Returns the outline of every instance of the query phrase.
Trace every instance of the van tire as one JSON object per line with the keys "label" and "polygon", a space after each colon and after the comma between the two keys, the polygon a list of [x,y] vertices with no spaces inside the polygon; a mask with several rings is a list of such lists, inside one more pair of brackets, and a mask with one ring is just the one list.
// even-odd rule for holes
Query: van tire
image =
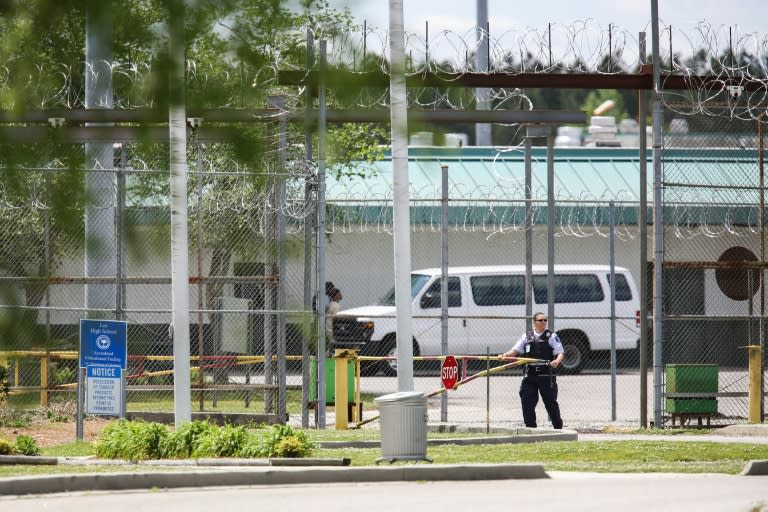
{"label": "van tire", "polygon": [[558,333],[564,348],[565,356],[561,364],[558,369],[560,374],[578,374],[582,371],[590,353],[588,339],[582,332],[576,331],[566,331],[562,333]]}
{"label": "van tire", "polygon": [[[397,376],[397,360],[381,360],[381,370],[384,376]],[[394,336],[384,340],[382,355],[388,357],[392,357],[396,356],[396,339]]]}
{"label": "van tire", "polygon": [[[361,369],[361,374],[371,376],[381,373],[385,376],[397,376],[397,365],[396,360],[382,360],[368,365],[365,372]],[[396,356],[396,348],[397,344],[395,335],[393,334],[384,338],[378,348],[374,355],[381,357],[392,357]],[[413,355],[417,356],[420,354],[417,342],[413,339]]]}

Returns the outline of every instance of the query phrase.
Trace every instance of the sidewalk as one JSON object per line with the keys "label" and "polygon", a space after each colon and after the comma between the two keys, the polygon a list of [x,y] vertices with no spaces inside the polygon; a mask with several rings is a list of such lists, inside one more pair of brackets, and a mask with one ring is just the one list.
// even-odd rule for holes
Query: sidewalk
{"label": "sidewalk", "polygon": [[726,443],[733,442],[745,442],[759,444],[768,444],[768,423],[761,424],[743,424],[726,426],[713,433],[699,435],[693,434],[649,434],[595,433],[580,433],[578,437],[580,441],[621,440],[643,440],[688,441],[702,441]]}

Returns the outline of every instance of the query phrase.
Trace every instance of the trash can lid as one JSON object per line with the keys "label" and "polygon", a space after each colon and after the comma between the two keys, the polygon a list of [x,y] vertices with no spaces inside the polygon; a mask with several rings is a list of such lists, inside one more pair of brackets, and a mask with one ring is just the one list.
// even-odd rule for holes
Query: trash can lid
{"label": "trash can lid", "polygon": [[377,397],[373,401],[377,403],[384,402],[403,402],[408,401],[414,399],[418,399],[426,397],[423,392],[413,391],[403,391]]}

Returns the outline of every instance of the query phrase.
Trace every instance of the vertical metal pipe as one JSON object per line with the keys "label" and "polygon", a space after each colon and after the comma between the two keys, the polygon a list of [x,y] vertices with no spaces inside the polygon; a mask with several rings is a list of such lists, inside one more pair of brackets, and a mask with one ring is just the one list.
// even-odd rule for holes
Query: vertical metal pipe
{"label": "vertical metal pipe", "polygon": [[663,361],[662,349],[663,345],[663,279],[664,251],[663,242],[664,238],[662,172],[662,114],[660,72],[659,28],[658,5],[658,0],[652,0],[652,37],[654,98],[653,103],[653,159],[654,181],[654,208],[653,212],[654,224],[654,288],[653,292],[654,344],[654,426],[659,429],[662,425]]}
{"label": "vertical metal pipe", "polygon": [[[764,135],[763,118],[761,114],[757,121],[758,137],[758,153],[759,187],[760,192],[759,205],[759,222],[760,244],[760,260],[764,265],[766,256],[765,251],[766,247],[765,234],[765,179],[764,156]],[[759,338],[761,346],[764,346],[766,304],[765,303],[765,292],[761,293],[760,308]],[[761,265],[760,270],[760,283],[764,283],[764,275],[765,267]]]}
{"label": "vertical metal pipe", "polygon": [[[51,275],[53,264],[51,247],[51,218],[49,210],[46,208],[43,214],[44,218],[44,238],[45,242],[44,251],[44,275]],[[51,319],[50,310],[51,300],[50,286],[46,286],[44,293],[44,304],[46,308],[44,315],[45,321],[45,340],[51,340]],[[44,177],[45,181],[45,204],[49,205],[51,200],[50,193],[50,173],[46,172]],[[46,408],[50,405],[48,401],[49,397],[47,391],[43,391],[41,395],[41,406]],[[49,361],[49,346],[46,342],[46,361]],[[118,310],[121,310],[118,304]]]}
{"label": "vertical metal pipe", "polygon": [[608,59],[608,72],[610,73],[612,70],[612,60],[613,56],[612,49],[612,24],[609,23],[608,28],[608,42],[609,46]]}
{"label": "vertical metal pipe", "polygon": [[176,428],[191,420],[190,360],[189,311],[189,281],[187,171],[186,155],[187,147],[185,89],[184,1],[176,0],[172,5],[170,16],[170,36],[169,40],[171,64],[169,79],[170,98],[169,111],[171,195],[172,308],[172,332],[174,363],[174,390],[175,422]]}
{"label": "vertical metal pipe", "polygon": [[[758,157],[760,198],[759,213],[760,253],[760,260],[762,264],[759,271],[761,296],[760,301],[759,342],[761,354],[765,354],[765,328],[766,314],[765,279],[765,269],[764,265],[766,260],[765,246],[766,242],[765,221],[765,186],[764,145],[764,137],[763,114],[757,118],[758,128]],[[763,387],[759,386],[760,419],[764,417],[764,406]],[[762,367],[759,373],[760,382],[762,382]]]}
{"label": "vertical metal pipe", "polygon": [[[640,172],[639,183],[639,207],[638,220],[640,244],[640,337],[639,344],[640,392],[640,428],[647,428],[648,423],[647,412],[648,395],[647,390],[648,370],[647,366],[648,336],[648,239],[647,212],[648,203],[647,192],[647,93],[643,90],[638,90],[639,157]],[[640,46],[639,50],[641,66],[646,63],[646,33],[642,31],[639,35]]]}
{"label": "vertical metal pipe", "polygon": [[404,19],[402,0],[390,0],[390,60],[391,64],[390,85],[393,180],[393,212],[395,295],[397,323],[396,329],[397,348],[398,391],[413,391],[413,356],[411,306],[410,267],[411,250],[410,245],[409,194],[408,163],[407,116],[407,99],[405,77]]}
{"label": "vertical metal pipe", "polygon": [[[477,0],[476,5],[477,12],[476,37],[477,49],[475,57],[475,68],[477,72],[488,72],[490,68],[489,63],[490,58],[488,45],[489,39],[489,35],[486,29],[488,25],[488,0]],[[476,141],[476,146],[487,146],[491,145],[491,125],[486,123],[479,123],[475,125]],[[475,92],[476,94],[476,100],[477,110],[488,110],[490,107],[490,91],[486,88],[477,88]]]}
{"label": "vertical metal pipe", "polygon": [[286,185],[285,170],[287,158],[287,122],[284,98],[279,96],[270,99],[270,106],[278,109],[279,113],[278,124],[278,166],[276,170],[276,227],[277,235],[276,255],[277,273],[276,306],[277,310],[276,341],[278,400],[277,414],[281,421],[287,421],[286,370],[286,318],[285,313],[286,279],[286,216],[284,210],[286,199]]}
{"label": "vertical metal pipe", "polygon": [[[310,390],[316,384],[310,381],[310,339],[315,336],[314,322],[312,328],[303,330],[302,343],[302,397],[301,420],[302,428],[309,428],[309,412]],[[313,179],[309,164],[312,160],[313,155],[312,144],[312,137],[313,131],[310,121],[313,109],[313,94],[312,87],[306,87],[305,92],[305,106],[304,133],[305,157],[307,165],[305,180],[305,205],[312,204],[311,200],[313,193]],[[303,300],[305,312],[310,311],[312,307],[312,275],[313,245],[312,240],[315,224],[313,215],[304,215],[304,292]],[[313,49],[314,45],[313,32],[307,28],[307,47],[306,52],[307,70],[311,69],[314,64]],[[315,311],[309,318],[314,320]]]}
{"label": "vertical metal pipe", "polygon": [[[441,189],[442,193],[441,200],[441,354],[444,356],[448,355],[448,198],[448,165],[441,165],[442,174]],[[448,422],[447,411],[447,393],[441,393],[441,422]]]}
{"label": "vertical metal pipe", "polygon": [[555,239],[554,235],[556,219],[555,214],[555,194],[554,171],[554,130],[550,128],[547,138],[547,222],[547,267],[548,271],[547,282],[547,288],[549,329],[556,332],[555,303],[555,290],[554,281],[555,273],[554,269],[555,263]]}
{"label": "vertical metal pipe", "polygon": [[609,201],[609,255],[610,277],[610,360],[611,382],[611,420],[616,422],[617,416],[617,402],[616,381],[617,375],[616,340],[616,295],[615,250],[616,246],[615,241],[616,220],[615,219],[615,205],[613,201]]}
{"label": "vertical metal pipe", "polygon": [[203,273],[203,249],[204,245],[203,234],[203,223],[204,219],[203,212],[203,146],[197,138],[197,127],[192,127],[192,145],[195,149],[196,155],[196,163],[197,223],[196,235],[197,239],[196,256],[196,263],[198,279],[197,288],[197,305],[198,309],[197,320],[198,331],[197,336],[198,360],[198,384],[201,389],[198,396],[199,411],[205,411],[205,397],[204,386],[205,382],[204,347],[204,316],[201,310],[205,309],[204,294]]}
{"label": "vertical metal pipe", "polygon": [[524,327],[528,321],[526,319],[532,318],[533,313],[532,308],[533,299],[532,292],[533,234],[533,215],[532,192],[532,140],[528,135],[525,140],[525,151],[524,155],[525,163],[525,212],[526,210],[525,221],[525,318],[523,323]]}
{"label": "vertical metal pipe", "polygon": [[321,40],[319,44],[318,108],[318,159],[317,204],[317,275],[318,282],[316,286],[318,315],[317,334],[317,372],[318,384],[317,388],[316,421],[317,428],[324,429],[326,425],[326,407],[325,356],[326,350],[325,327],[325,309],[328,299],[324,292],[325,270],[325,249],[326,207],[325,200],[326,178],[326,63],[327,41]]}
{"label": "vertical metal pipe", "polygon": [[120,149],[120,162],[119,166],[116,170],[116,199],[115,222],[116,244],[115,260],[116,266],[116,292],[115,296],[116,304],[116,319],[125,321],[126,317],[125,311],[126,301],[125,268],[124,264],[125,248],[124,212],[125,202],[125,171],[127,167],[127,143],[124,142],[119,145]]}
{"label": "vertical metal pipe", "polygon": [[[117,245],[116,246],[116,320],[127,320],[125,309],[127,302],[127,297],[125,267],[125,224],[124,219],[126,188],[126,180],[125,171],[128,165],[127,142],[123,141],[120,145],[120,165],[117,171],[117,191],[116,214],[116,224],[115,228]],[[121,371],[120,383],[121,405],[120,418],[124,419],[126,415],[127,402],[126,371]]]}
{"label": "vertical metal pipe", "polygon": [[[85,150],[87,174],[85,178],[87,198],[85,210],[85,277],[114,277],[116,273],[115,249],[116,243],[115,222],[115,199],[114,151],[111,141],[86,142]],[[112,3],[91,0],[87,3],[86,20],[85,109],[111,109],[113,105],[112,80]],[[106,310],[114,310],[116,302],[116,285],[101,282],[85,284],[85,301],[88,315],[103,318],[108,314]],[[113,123],[88,123],[88,126],[111,126]]]}

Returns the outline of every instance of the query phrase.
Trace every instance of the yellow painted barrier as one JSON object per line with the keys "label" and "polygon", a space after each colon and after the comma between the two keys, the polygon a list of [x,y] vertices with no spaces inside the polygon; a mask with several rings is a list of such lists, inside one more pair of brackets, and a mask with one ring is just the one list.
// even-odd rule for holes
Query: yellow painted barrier
{"label": "yellow painted barrier", "polygon": [[761,403],[762,401],[762,347],[759,345],[747,345],[749,362],[749,379],[748,394],[749,408],[748,419],[749,423],[762,423]]}

